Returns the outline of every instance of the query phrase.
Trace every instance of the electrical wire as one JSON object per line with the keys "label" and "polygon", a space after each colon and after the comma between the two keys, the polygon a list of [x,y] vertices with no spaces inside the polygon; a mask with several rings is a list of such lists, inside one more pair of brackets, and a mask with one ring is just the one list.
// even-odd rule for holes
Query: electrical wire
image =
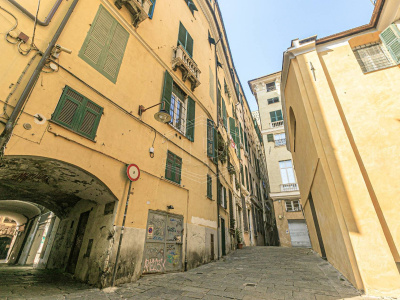
{"label": "electrical wire", "polygon": [[[11,12],[0,6],[0,9],[4,11],[14,18],[15,22],[15,25],[10,29],[6,32],[5,36],[5,40],[10,43],[12,44],[16,44],[18,43],[17,38],[11,35],[10,32],[16,29],[18,25],[18,21],[17,19]],[[16,40],[15,42],[9,40],[8,37],[10,37]]]}

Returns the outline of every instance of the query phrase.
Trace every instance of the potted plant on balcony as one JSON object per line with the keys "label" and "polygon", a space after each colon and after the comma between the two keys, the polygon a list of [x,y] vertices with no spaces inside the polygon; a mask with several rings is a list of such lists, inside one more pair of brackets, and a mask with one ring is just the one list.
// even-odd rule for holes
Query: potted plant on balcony
{"label": "potted plant on balcony", "polygon": [[237,247],[238,249],[242,249],[243,247],[242,233],[240,229],[238,228],[237,227],[235,232],[237,243]]}

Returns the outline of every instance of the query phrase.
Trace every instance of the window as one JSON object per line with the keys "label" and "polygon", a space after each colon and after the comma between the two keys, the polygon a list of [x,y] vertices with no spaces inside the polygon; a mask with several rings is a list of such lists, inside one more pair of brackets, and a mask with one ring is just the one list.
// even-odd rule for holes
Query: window
{"label": "window", "polygon": [[183,91],[173,80],[171,75],[166,70],[162,100],[163,104],[160,109],[164,109],[171,114],[171,119],[170,124],[184,135],[191,141],[194,142],[195,126],[195,102],[192,98],[187,96]]}
{"label": "window", "polygon": [[227,207],[227,202],[226,200],[227,196],[227,192],[225,187],[218,181],[218,196],[217,194],[218,202],[219,204],[226,209]]}
{"label": "window", "polygon": [[385,45],[392,57],[396,65],[400,63],[400,32],[397,25],[396,24],[392,24],[387,28],[380,34],[380,37],[382,41]]}
{"label": "window", "polygon": [[236,146],[236,152],[239,159],[240,159],[240,143],[239,130],[237,126],[236,128],[236,123],[235,119],[229,117],[229,128],[231,136]]}
{"label": "window", "polygon": [[121,66],[127,42],[129,38],[129,34],[112,16],[103,6],[100,6],[97,14],[92,24],[82,47],[79,53],[79,57],[81,58],[104,76],[114,83],[116,83],[120,67]]}
{"label": "window", "polygon": [[181,183],[181,178],[182,160],[181,158],[169,151],[168,150],[167,157],[166,167],[165,174],[165,178],[179,184]]}
{"label": "window", "polygon": [[287,212],[294,212],[301,211],[301,205],[299,200],[296,200],[292,201],[285,201],[286,209]]}
{"label": "window", "polygon": [[244,187],[245,182],[244,181],[244,180],[243,165],[240,165],[241,178],[241,182]]}
{"label": "window", "polygon": [[191,58],[193,55],[193,46],[194,42],[193,39],[186,29],[181,22],[179,28],[178,41],[178,45],[181,45],[186,51],[189,55]]}
{"label": "window", "polygon": [[170,124],[182,133],[185,132],[186,124],[186,100],[185,102],[186,97],[185,93],[175,84],[173,84],[173,90],[171,98],[170,112],[171,118]]}
{"label": "window", "polygon": [[99,106],[79,93],[67,86],[64,89],[54,113],[52,116],[53,121],[80,134],[90,139],[94,140],[103,110],[103,108]]}
{"label": "window", "polygon": [[268,104],[271,104],[279,102],[279,97],[276,97],[268,99]]}
{"label": "window", "polygon": [[214,86],[215,82],[214,81],[214,76],[211,68],[209,65],[209,93],[211,100],[212,98],[213,104],[215,101],[215,95]]}
{"label": "window", "polygon": [[267,93],[268,92],[274,91],[276,90],[276,86],[275,82],[273,82],[266,84]]}
{"label": "window", "polygon": [[279,134],[275,134],[274,136],[275,146],[277,147],[281,146],[286,145],[286,140],[285,133],[281,133]]}
{"label": "window", "polygon": [[212,177],[209,175],[207,175],[207,197],[211,199],[212,199]]}
{"label": "window", "polygon": [[287,160],[285,161],[280,161],[279,164],[281,173],[282,181],[283,184],[296,183],[292,162],[291,160]]}
{"label": "window", "polygon": [[274,142],[274,135],[272,134],[268,134],[267,137],[267,141],[270,142]]}
{"label": "window", "polygon": [[270,116],[272,124],[274,122],[275,122],[284,120],[283,119],[282,112],[281,110],[278,110],[270,112]]}
{"label": "window", "polygon": [[188,6],[192,13],[193,15],[194,13],[194,11],[198,11],[198,10],[193,1],[191,0],[184,0]]}
{"label": "window", "polygon": [[359,46],[353,49],[353,51],[360,66],[364,74],[365,73],[370,72],[389,67],[394,65],[390,57],[390,55],[386,50],[380,43],[373,43],[375,44],[370,44]]}
{"label": "window", "polygon": [[249,189],[249,180],[248,175],[249,177],[247,166],[245,166],[245,171],[246,181],[246,185],[248,191]]}

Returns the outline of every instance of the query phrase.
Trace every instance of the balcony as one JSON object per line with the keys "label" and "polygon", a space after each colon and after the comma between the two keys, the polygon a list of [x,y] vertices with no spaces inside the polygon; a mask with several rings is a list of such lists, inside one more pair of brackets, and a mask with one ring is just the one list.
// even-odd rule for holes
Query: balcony
{"label": "balcony", "polygon": [[279,140],[275,140],[275,147],[283,146],[286,145],[286,139],[277,139]]}
{"label": "balcony", "polygon": [[289,183],[287,184],[282,184],[281,187],[281,192],[286,192],[297,191],[299,190],[298,185],[297,183]]}
{"label": "balcony", "polygon": [[282,127],[284,125],[284,121],[283,120],[279,120],[281,121],[278,121],[270,123],[270,128],[275,128]]}
{"label": "balcony", "polygon": [[191,83],[191,88],[193,92],[200,84],[200,74],[201,72],[194,61],[189,55],[183,47],[180,45],[174,49],[172,64],[172,67],[175,72],[179,68],[182,72],[182,80],[185,82],[188,78]]}
{"label": "balcony", "polygon": [[136,29],[140,23],[146,19],[147,19],[149,14],[152,3],[150,0],[116,0],[115,2],[115,6],[119,9],[121,9],[123,5],[125,5],[132,17],[132,24]]}

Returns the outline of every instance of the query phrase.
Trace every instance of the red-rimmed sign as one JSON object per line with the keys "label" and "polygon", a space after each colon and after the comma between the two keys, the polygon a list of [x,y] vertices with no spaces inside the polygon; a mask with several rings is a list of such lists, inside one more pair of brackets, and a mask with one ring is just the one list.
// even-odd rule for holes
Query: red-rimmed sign
{"label": "red-rimmed sign", "polygon": [[129,180],[133,181],[137,181],[140,177],[140,171],[139,167],[135,164],[129,164],[127,168],[127,175],[129,179]]}

